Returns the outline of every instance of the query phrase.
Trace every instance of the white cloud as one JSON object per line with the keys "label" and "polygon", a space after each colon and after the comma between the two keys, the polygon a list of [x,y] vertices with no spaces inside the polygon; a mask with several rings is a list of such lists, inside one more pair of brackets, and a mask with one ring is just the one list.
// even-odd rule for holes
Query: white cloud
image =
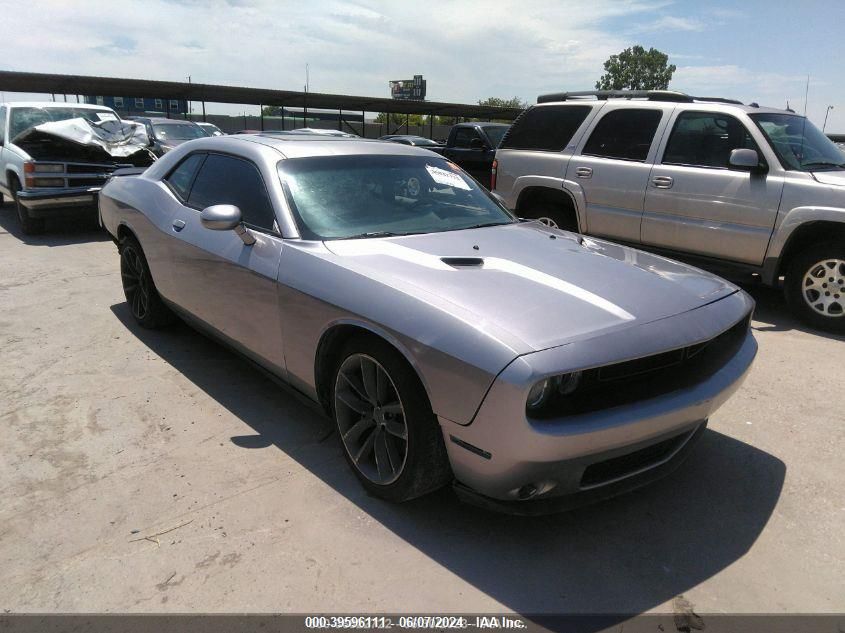
{"label": "white cloud", "polygon": [[704,22],[695,18],[672,16],[664,16],[654,21],[637,25],[634,29],[635,32],[679,31],[703,31],[706,27]]}

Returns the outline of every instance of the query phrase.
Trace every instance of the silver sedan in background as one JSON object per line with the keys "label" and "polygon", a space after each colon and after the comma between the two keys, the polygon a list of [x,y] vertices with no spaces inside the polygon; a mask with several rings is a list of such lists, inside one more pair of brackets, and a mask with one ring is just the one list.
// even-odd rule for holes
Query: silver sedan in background
{"label": "silver sedan in background", "polygon": [[704,431],[709,416],[740,386],[757,351],[749,326],[753,302],[742,290],[717,277],[657,256],[515,218],[452,162],[425,150],[393,143],[329,137],[258,134],[201,139],[181,144],[140,175],[115,176],[101,192],[100,205],[104,225],[117,242],[125,294],[135,320],[143,327],[164,326],[178,316],[242,353],[321,406],[334,419],[347,461],[368,492],[396,502],[414,498],[451,482],[464,499],[518,513],[548,512],[607,497],[641,485],[674,469]]}

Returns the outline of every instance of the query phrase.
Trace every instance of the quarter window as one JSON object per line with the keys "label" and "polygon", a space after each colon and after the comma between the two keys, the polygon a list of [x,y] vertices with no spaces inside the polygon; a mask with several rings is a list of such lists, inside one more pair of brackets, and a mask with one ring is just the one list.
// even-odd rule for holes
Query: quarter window
{"label": "quarter window", "polygon": [[759,152],[756,144],[743,124],[735,117],[716,112],[701,112],[687,111],[678,116],[664,153],[663,164],[670,164],[717,168],[727,168],[732,149],[753,149]]}
{"label": "quarter window", "polygon": [[5,141],[6,119],[6,112],[7,110],[5,106],[0,108],[0,142]]}
{"label": "quarter window", "polygon": [[187,201],[189,196],[190,188],[195,174],[205,157],[205,154],[192,154],[183,160],[170,174],[165,180],[177,196],[183,201]]}
{"label": "quarter window", "polygon": [[458,128],[455,134],[454,147],[459,148],[470,148],[472,139],[479,138],[477,132],[471,128]]}
{"label": "quarter window", "polygon": [[591,106],[539,106],[527,110],[514,124],[502,141],[501,149],[521,149],[545,151],[561,151],[566,147],[579,127],[591,110]]}
{"label": "quarter window", "polygon": [[212,154],[204,162],[191,189],[188,201],[190,205],[200,209],[217,204],[230,204],[239,207],[245,224],[256,228],[273,231],[275,227],[275,215],[263,180],[256,166],[245,160],[228,156]]}
{"label": "quarter window", "polygon": [[601,119],[594,129],[583,150],[582,154],[608,158],[639,161],[645,161],[663,112],[655,109],[619,109],[610,112]]}

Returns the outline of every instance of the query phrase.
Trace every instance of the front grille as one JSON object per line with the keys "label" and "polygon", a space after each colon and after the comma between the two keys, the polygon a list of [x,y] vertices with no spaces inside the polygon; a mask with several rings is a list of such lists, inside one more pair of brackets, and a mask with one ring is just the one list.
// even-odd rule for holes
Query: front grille
{"label": "front grille", "polygon": [[107,176],[103,176],[99,177],[68,177],[68,186],[71,187],[96,186],[101,186],[105,184],[109,177]]}
{"label": "front grille", "polygon": [[575,392],[569,395],[557,395],[539,412],[529,411],[530,417],[540,419],[588,413],[648,399],[693,386],[701,382],[723,367],[738,350],[745,338],[750,322],[750,315],[721,334],[710,340],[683,348],[629,361],[583,371],[579,386]]}
{"label": "front grille", "polygon": [[585,469],[581,481],[581,488],[587,488],[608,483],[633,474],[644,469],[657,465],[665,460],[678,450],[689,437],[693,431],[689,431],[630,453],[592,464]]}

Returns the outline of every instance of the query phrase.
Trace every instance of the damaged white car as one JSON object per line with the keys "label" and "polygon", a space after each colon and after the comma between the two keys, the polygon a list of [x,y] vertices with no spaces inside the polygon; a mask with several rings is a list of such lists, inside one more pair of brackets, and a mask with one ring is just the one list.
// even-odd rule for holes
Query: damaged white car
{"label": "damaged white car", "polygon": [[156,159],[148,148],[149,141],[143,125],[123,120],[111,109],[101,106],[74,103],[48,102],[44,103],[17,102],[0,104],[0,196],[6,196],[14,202],[22,232],[29,235],[43,232],[46,218],[61,215],[96,212],[98,192],[116,169],[127,167],[146,167]]}

